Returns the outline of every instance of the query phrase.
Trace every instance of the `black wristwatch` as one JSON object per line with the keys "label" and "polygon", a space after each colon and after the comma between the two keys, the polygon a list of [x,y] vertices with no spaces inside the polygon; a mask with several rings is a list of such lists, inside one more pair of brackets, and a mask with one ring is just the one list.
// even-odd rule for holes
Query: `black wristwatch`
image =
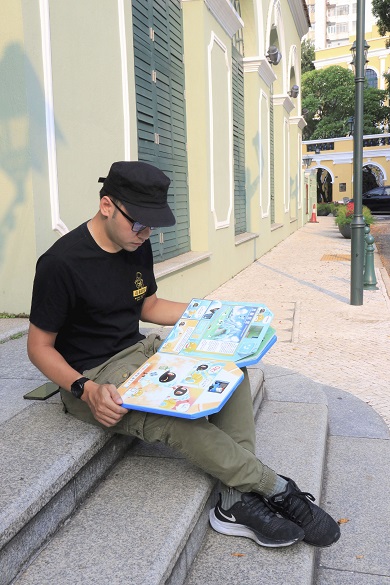
{"label": "black wristwatch", "polygon": [[85,383],[90,380],[86,377],[82,377],[77,380],[71,385],[71,391],[74,396],[80,400],[82,396],[84,391],[84,387]]}

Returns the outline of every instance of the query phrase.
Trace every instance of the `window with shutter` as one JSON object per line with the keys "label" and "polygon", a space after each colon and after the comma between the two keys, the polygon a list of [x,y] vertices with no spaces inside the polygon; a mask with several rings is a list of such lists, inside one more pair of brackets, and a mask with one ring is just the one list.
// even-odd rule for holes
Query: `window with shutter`
{"label": "window with shutter", "polygon": [[234,46],[232,48],[232,83],[233,105],[233,147],[234,169],[234,202],[235,224],[235,235],[246,232],[246,200],[245,177],[245,141],[244,118],[244,74],[242,62],[242,57]]}
{"label": "window with shutter", "polygon": [[179,0],[132,0],[135,79],[139,160],[154,164],[167,174],[171,180],[168,201],[176,218],[176,225],[155,231],[151,239],[155,262],[169,259],[190,250],[187,175],[186,135],[182,25],[182,16]]}

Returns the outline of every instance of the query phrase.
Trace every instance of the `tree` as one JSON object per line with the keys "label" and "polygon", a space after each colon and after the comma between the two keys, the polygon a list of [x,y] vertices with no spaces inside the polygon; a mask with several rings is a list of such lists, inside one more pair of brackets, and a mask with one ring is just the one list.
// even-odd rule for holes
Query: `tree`
{"label": "tree", "polygon": [[[355,102],[355,82],[353,73],[349,70],[340,66],[333,66],[326,68],[307,72],[302,77],[302,109],[309,110],[305,117],[307,125],[303,131],[303,140],[310,140],[341,137],[346,136],[348,132],[346,121],[350,116],[354,116]],[[383,127],[390,115],[390,108],[385,105],[387,95],[386,91],[368,87],[367,83],[364,90],[363,134],[370,134],[383,133]]]}
{"label": "tree", "polygon": [[301,44],[301,72],[302,74],[315,69],[313,61],[315,60],[315,53],[314,44],[309,40],[303,40]]}
{"label": "tree", "polygon": [[[390,30],[390,4],[389,0],[372,0],[372,12],[376,19],[376,23],[378,27],[379,33],[381,36],[385,36]],[[386,41],[386,47],[389,48],[390,46],[390,37]]]}

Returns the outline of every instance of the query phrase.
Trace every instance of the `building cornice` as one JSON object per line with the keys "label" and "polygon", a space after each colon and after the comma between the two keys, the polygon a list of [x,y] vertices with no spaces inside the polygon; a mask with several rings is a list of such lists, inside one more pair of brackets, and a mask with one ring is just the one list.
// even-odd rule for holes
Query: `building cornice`
{"label": "building cornice", "polygon": [[257,72],[261,79],[265,82],[269,88],[277,78],[277,77],[272,68],[265,57],[262,58],[258,56],[256,57],[244,57],[243,62],[244,73]]}
{"label": "building cornice", "polygon": [[[235,35],[238,30],[244,26],[244,22],[229,0],[204,0],[206,6],[214,16],[225,31],[231,38]],[[189,0],[182,0],[183,3]]]}
{"label": "building cornice", "polygon": [[292,124],[297,125],[299,129],[303,130],[307,125],[307,123],[303,117],[301,116],[295,116],[289,118],[290,124]]}
{"label": "building cornice", "polygon": [[304,8],[303,4],[304,0],[298,3],[297,0],[288,0],[288,2],[296,27],[299,37],[301,38],[309,32],[310,22],[306,5]]}
{"label": "building cornice", "polygon": [[290,114],[293,109],[295,108],[295,104],[288,95],[282,94],[278,94],[280,95],[274,95],[273,98],[273,104],[276,106],[283,106],[287,113]]}

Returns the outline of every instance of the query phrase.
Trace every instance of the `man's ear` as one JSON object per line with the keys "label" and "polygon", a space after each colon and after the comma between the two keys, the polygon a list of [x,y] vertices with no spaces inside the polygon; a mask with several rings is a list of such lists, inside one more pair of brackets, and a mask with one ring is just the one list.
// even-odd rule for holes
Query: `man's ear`
{"label": "man's ear", "polygon": [[109,197],[105,194],[100,200],[100,207],[99,207],[101,214],[105,217],[110,217],[112,213],[113,206],[111,201]]}

